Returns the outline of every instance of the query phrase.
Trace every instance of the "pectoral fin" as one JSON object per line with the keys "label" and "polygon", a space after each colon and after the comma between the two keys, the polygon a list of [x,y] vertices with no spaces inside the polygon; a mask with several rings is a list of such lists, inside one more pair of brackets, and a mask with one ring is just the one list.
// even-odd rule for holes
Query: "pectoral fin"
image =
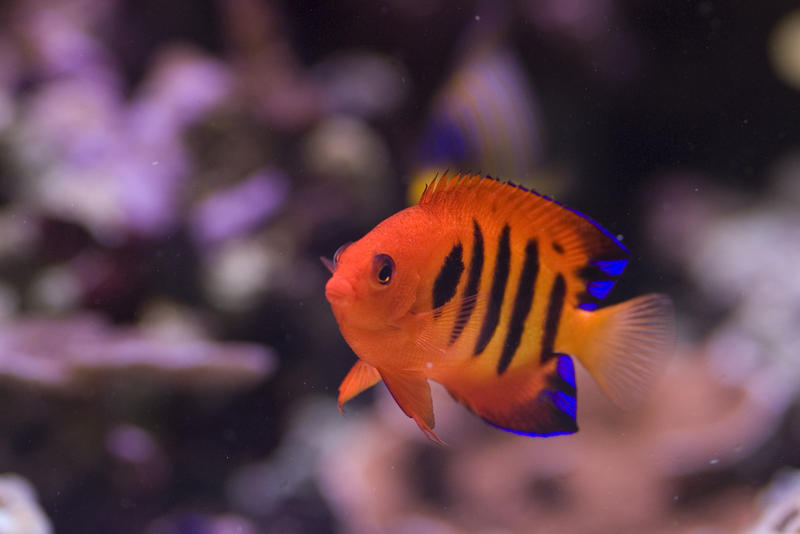
{"label": "pectoral fin", "polygon": [[343,404],[380,381],[381,377],[376,368],[359,359],[345,377],[339,387],[338,406],[341,413]]}
{"label": "pectoral fin", "polygon": [[407,416],[413,419],[426,436],[434,442],[440,444],[445,444],[432,429],[435,424],[430,388],[427,380],[423,375],[404,373],[380,371],[381,376],[394,399]]}

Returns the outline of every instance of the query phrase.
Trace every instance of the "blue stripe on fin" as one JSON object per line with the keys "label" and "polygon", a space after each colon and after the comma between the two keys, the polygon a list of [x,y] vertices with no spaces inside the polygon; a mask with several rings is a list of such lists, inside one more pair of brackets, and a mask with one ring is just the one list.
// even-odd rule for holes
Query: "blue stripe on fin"
{"label": "blue stripe on fin", "polygon": [[603,260],[593,261],[592,264],[600,269],[608,275],[614,276],[621,275],[625,269],[629,260],[625,259],[621,259],[619,260]]}
{"label": "blue stripe on fin", "polygon": [[574,365],[571,358],[565,355],[559,355],[557,359],[556,370],[559,375],[563,380],[574,388],[576,385],[574,370]]}
{"label": "blue stripe on fin", "polygon": [[563,435],[567,435],[575,433],[577,431],[555,431],[547,433],[543,433],[529,432],[507,428],[503,427],[492,422],[486,419],[483,419],[486,423],[498,429],[518,435],[524,436],[535,437],[543,437],[543,438],[556,436]]}
{"label": "blue stripe on fin", "polygon": [[497,428],[520,435],[539,437],[546,437],[575,433],[578,429],[576,422],[577,408],[577,398],[575,384],[574,363],[567,354],[554,354],[555,361],[551,363],[545,374],[543,387],[536,392],[534,397],[515,406],[507,413],[495,414],[483,412],[482,418],[488,423]]}
{"label": "blue stripe on fin", "polygon": [[577,406],[576,397],[559,391],[546,390],[545,394],[552,402],[555,406],[574,420],[576,419],[576,412]]}
{"label": "blue stripe on fin", "polygon": [[585,311],[592,311],[597,309],[599,305],[593,302],[584,302],[580,304],[579,303],[578,308]]}
{"label": "blue stripe on fin", "polygon": [[608,294],[614,285],[614,281],[602,280],[590,281],[592,282],[587,283],[586,288],[587,292],[594,297],[601,299],[605,298]]}

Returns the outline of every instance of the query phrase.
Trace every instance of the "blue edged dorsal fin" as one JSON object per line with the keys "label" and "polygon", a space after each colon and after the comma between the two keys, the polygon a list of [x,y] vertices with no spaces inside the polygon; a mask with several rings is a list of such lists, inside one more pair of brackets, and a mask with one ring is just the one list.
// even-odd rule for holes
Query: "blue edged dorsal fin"
{"label": "blue edged dorsal fin", "polygon": [[458,213],[467,212],[480,221],[500,221],[510,224],[518,234],[520,229],[528,229],[531,238],[536,238],[541,246],[541,259],[563,273],[567,279],[567,301],[569,305],[593,311],[608,294],[627,264],[629,253],[623,244],[609,232],[590,218],[546,196],[510,182],[502,183],[492,178],[478,175],[461,175],[449,176],[445,174],[432,182],[426,189],[419,201],[421,208],[442,206],[446,211]]}

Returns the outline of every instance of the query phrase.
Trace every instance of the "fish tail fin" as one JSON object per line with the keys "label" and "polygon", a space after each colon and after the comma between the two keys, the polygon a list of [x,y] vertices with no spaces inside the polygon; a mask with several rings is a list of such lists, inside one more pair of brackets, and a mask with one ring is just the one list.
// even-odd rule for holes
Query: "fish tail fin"
{"label": "fish tail fin", "polygon": [[590,312],[578,309],[582,335],[573,337],[575,346],[568,351],[575,355],[614,403],[625,409],[631,409],[644,395],[647,388],[660,373],[673,352],[675,340],[674,311],[670,298],[662,294],[648,294],[611,306]]}

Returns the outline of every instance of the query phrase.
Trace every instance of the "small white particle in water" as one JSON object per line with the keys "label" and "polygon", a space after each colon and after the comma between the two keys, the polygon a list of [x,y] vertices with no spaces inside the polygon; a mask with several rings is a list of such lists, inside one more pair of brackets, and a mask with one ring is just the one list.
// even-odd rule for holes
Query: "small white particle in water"
{"label": "small white particle in water", "polygon": [[430,362],[426,362],[426,367],[429,369],[433,368],[433,363],[429,361]]}
{"label": "small white particle in water", "polygon": [[476,15],[475,18],[476,21],[480,21],[480,16],[478,15]]}
{"label": "small white particle in water", "polygon": [[618,241],[622,241],[624,237],[622,234],[618,234],[616,237]]}
{"label": "small white particle in water", "polygon": [[712,465],[714,465],[718,463],[720,461],[716,458],[712,459],[711,459],[709,463]]}
{"label": "small white particle in water", "polygon": [[673,498],[674,501],[678,501],[679,500],[679,496],[677,495],[676,494]]}
{"label": "small white particle in water", "polygon": [[153,161],[152,164],[153,166],[157,166],[159,163],[159,161]]}

